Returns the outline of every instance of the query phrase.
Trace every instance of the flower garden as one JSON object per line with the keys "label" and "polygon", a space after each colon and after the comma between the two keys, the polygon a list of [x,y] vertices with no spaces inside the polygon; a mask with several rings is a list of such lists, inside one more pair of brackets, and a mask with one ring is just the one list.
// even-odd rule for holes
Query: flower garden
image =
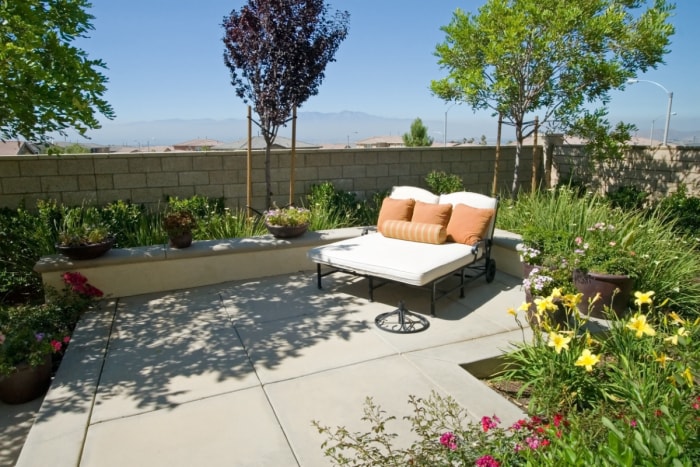
{"label": "flower garden", "polygon": [[[372,425],[368,433],[354,433],[315,424],[327,438],[324,448],[329,459],[339,465],[607,465],[697,465],[700,461],[698,428],[700,419],[698,339],[700,291],[698,241],[673,214],[673,206],[656,206],[645,210],[614,208],[605,198],[563,189],[524,195],[513,201],[503,201],[497,227],[523,235],[522,256],[537,272],[528,276],[522,287],[529,289],[531,301],[497,312],[508,313],[524,328],[534,328],[533,338],[516,343],[505,357],[509,367],[497,378],[519,382],[521,391],[531,392],[528,416],[510,426],[502,426],[498,414],[484,414],[472,421],[454,401],[435,394],[426,399],[410,398],[413,414],[406,417],[412,424],[417,439],[409,448],[396,448],[386,423],[392,419],[368,398],[364,418]],[[38,213],[19,209],[7,217],[5,236],[11,246],[2,247],[5,270],[0,278],[4,297],[0,347],[6,353],[18,335],[12,316],[39,314],[50,307],[62,320],[49,326],[25,325],[27,347],[41,349],[41,355],[60,353],[69,341],[71,327],[100,294],[76,271],[64,277],[66,290],[48,293],[45,305],[29,300],[38,298],[31,269],[38,256],[52,253],[61,217],[70,209],[95,209],[58,207],[49,202],[38,205]],[[607,271],[625,272],[634,278],[634,289],[624,314],[611,313],[606,302],[604,326],[586,312],[601,299],[584,300],[573,279],[573,269],[591,271],[603,265]],[[369,224],[376,215],[371,202],[361,202],[322,183],[308,200],[310,229]],[[264,233],[263,217],[254,223],[248,216],[220,209],[215,201],[197,197],[173,203],[193,213],[197,221],[195,238],[222,238]],[[120,246],[166,241],[161,217],[144,217],[138,207],[119,202],[102,209],[98,215]]]}

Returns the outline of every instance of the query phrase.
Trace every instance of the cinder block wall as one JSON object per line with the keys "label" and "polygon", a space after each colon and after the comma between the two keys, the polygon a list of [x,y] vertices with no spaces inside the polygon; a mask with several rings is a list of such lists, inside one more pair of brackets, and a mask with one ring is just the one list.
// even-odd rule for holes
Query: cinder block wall
{"label": "cinder block wall", "polygon": [[[103,204],[122,199],[152,207],[162,206],[167,196],[189,197],[195,194],[223,199],[230,209],[247,205],[246,192],[247,155],[245,151],[229,152],[206,152],[68,155],[58,156],[0,156],[0,207],[16,208],[22,203],[31,210],[39,199],[53,199],[66,205],[78,205],[84,202]],[[495,163],[495,146],[470,146],[449,148],[406,148],[311,150],[296,151],[294,203],[304,202],[313,184],[330,181],[339,189],[356,193],[361,199],[399,184],[426,187],[425,176],[434,169],[461,176],[468,190],[487,194],[491,193]],[[624,160],[589,165],[580,146],[564,146],[554,148],[553,183],[571,177],[589,182],[602,193],[622,185],[633,185],[659,196],[676,191],[679,183],[686,183],[691,194],[700,195],[700,148],[690,147],[652,148],[632,146]],[[289,203],[291,154],[289,150],[274,150],[271,155],[272,199],[280,205]],[[253,153],[251,168],[253,195],[251,206],[259,210],[265,210],[264,152],[257,151]],[[499,160],[498,193],[511,192],[515,159],[515,146],[504,146]],[[532,146],[525,146],[520,156],[519,189],[529,190],[531,185]]]}
{"label": "cinder block wall", "polygon": [[[224,199],[228,208],[245,207],[247,199],[246,194],[247,155],[245,151],[227,152],[146,153],[130,154],[90,154],[54,156],[0,156],[0,206],[14,208],[23,203],[31,209],[39,199],[53,199],[66,205],[78,205],[84,202],[104,204],[121,199],[153,207],[162,205],[167,196],[190,197],[194,194]],[[469,190],[489,194],[492,187],[495,154],[494,147],[478,146],[459,148],[426,148],[315,150],[296,151],[294,201],[298,203],[309,192],[311,185],[330,180],[336,188],[356,193],[361,198],[397,185],[414,185],[426,187],[425,176],[434,169],[461,176]],[[288,204],[290,190],[291,152],[287,150],[274,150],[271,156],[272,199],[281,205]],[[252,158],[252,207],[265,210],[264,152],[255,151]],[[499,190],[511,188],[515,147],[503,148],[499,169]],[[530,184],[531,148],[526,150],[521,162],[523,186]]]}

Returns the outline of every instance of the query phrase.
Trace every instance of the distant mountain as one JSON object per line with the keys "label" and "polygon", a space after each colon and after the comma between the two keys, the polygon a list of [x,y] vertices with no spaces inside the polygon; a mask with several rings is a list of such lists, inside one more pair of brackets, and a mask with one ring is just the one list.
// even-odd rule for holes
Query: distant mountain
{"label": "distant mountain", "polygon": [[[206,138],[229,142],[247,137],[247,123],[245,118],[220,120],[210,119],[177,119],[131,122],[105,121],[101,129],[89,132],[92,142],[99,144],[125,146],[169,145],[197,138]],[[309,112],[299,112],[297,123],[297,140],[318,144],[331,143],[351,143],[375,136],[398,135],[408,132],[415,117],[409,118],[388,118],[355,111],[343,111],[335,113]],[[472,123],[451,119],[448,123],[448,139],[478,138],[483,134],[495,133],[495,124],[489,121],[479,122],[481,129]],[[444,137],[444,121],[423,120],[434,140],[441,141]],[[291,137],[291,123],[287,127],[280,129],[279,136]],[[82,138],[69,137],[71,141],[85,142]],[[253,134],[258,135],[257,127],[253,125]],[[56,136],[57,141],[64,137]]]}

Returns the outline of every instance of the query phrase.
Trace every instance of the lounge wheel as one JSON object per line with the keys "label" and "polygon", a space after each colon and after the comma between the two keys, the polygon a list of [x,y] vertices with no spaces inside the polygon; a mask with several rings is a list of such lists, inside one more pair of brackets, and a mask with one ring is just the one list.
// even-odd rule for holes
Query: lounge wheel
{"label": "lounge wheel", "polygon": [[489,259],[486,264],[485,275],[485,276],[487,283],[491,283],[494,280],[496,272],[496,263],[494,259]]}

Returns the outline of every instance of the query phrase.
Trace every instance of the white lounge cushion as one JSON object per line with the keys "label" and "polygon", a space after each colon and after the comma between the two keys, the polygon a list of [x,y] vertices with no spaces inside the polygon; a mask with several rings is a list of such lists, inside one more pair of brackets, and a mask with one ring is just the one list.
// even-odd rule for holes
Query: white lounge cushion
{"label": "white lounge cushion", "polygon": [[473,262],[475,258],[472,246],[456,243],[433,244],[414,242],[384,237],[378,233],[373,233],[311,249],[307,256],[314,262],[346,270],[355,273],[373,276],[418,286],[426,285],[435,280]]}
{"label": "white lounge cushion", "polygon": [[413,199],[417,201],[421,201],[425,203],[436,204],[438,203],[439,196],[436,195],[427,190],[418,187],[408,186],[394,186],[389,197],[396,199]]}

